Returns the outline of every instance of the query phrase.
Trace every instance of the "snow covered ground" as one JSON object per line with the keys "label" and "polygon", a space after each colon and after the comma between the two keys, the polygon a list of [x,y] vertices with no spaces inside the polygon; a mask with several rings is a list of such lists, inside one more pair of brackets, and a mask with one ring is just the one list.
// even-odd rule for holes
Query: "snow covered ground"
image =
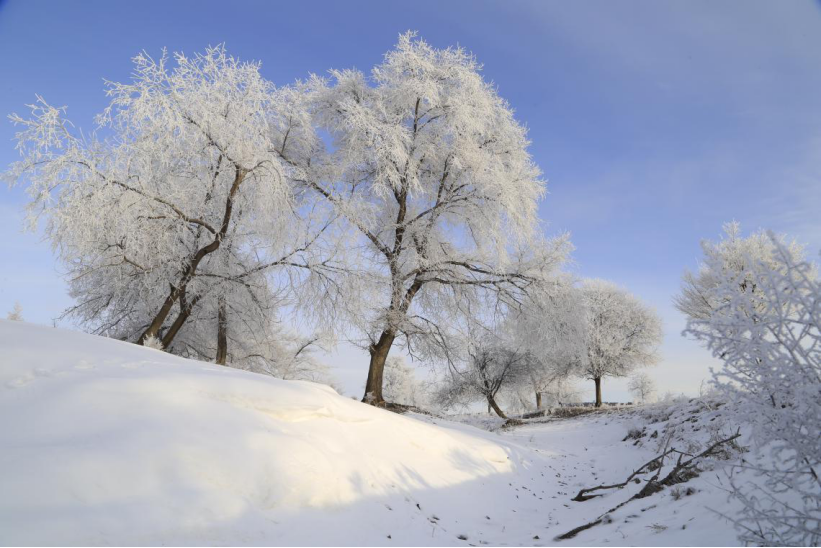
{"label": "snow covered ground", "polygon": [[[639,485],[584,502],[571,501],[580,488],[623,480],[666,442],[700,444],[729,426],[721,410],[695,401],[670,411],[660,408],[550,421],[490,432],[459,423],[419,415],[401,416],[342,397],[329,388],[306,382],[286,381],[181,358],[122,342],[18,322],[0,321],[0,542],[4,544],[67,544],[484,545],[737,545],[733,527],[710,508],[730,513],[720,465],[683,485],[696,493],[678,497],[673,488],[623,506],[602,524],[561,543],[555,537],[595,518],[639,490]],[[632,428],[635,438],[624,439]]]}

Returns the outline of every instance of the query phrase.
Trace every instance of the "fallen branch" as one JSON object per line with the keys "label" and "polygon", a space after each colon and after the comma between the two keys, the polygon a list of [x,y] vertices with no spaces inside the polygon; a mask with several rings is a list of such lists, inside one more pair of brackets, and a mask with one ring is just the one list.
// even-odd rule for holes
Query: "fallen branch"
{"label": "fallen branch", "polygon": [[[674,485],[685,482],[697,476],[699,472],[695,467],[697,460],[707,457],[712,456],[717,449],[723,445],[731,442],[740,437],[740,429],[732,436],[715,443],[702,452],[694,456],[673,449],[674,452],[679,453],[679,457],[675,466],[661,481],[652,478],[633,498],[643,498],[661,490],[665,487]],[[692,456],[687,460],[682,462],[683,456]]]}
{"label": "fallen branch", "polygon": [[[676,450],[670,449],[662,454],[652,459],[633,472],[624,482],[610,485],[601,485],[589,488],[581,489],[577,495],[572,500],[577,502],[581,502],[601,496],[602,494],[588,496],[586,494],[601,490],[614,489],[621,489],[628,485],[637,475],[645,473],[653,463],[659,463],[660,469],[660,461],[669,454]],[[640,481],[636,477],[635,482],[637,483]]]}
{"label": "fallen branch", "polygon": [[[625,501],[617,505],[587,524],[575,528],[555,538],[556,541],[574,538],[578,533],[593,527],[603,522],[605,516],[617,510],[632,501],[650,496],[662,490],[666,487],[685,482],[697,476],[699,472],[696,466],[698,460],[713,455],[720,446],[731,442],[740,437],[740,428],[734,435],[713,444],[702,452],[694,456],[684,452],[671,448],[641,467],[635,472],[622,484],[616,484],[612,486],[601,486],[581,490],[573,500],[583,501],[593,497],[584,497],[584,493],[607,488],[621,488],[627,485],[635,476],[652,463],[658,461],[659,467],[654,475],[640,491]],[[674,467],[663,479],[659,480],[664,458],[671,453],[678,453],[679,457]],[[689,459],[683,460],[686,455]]]}

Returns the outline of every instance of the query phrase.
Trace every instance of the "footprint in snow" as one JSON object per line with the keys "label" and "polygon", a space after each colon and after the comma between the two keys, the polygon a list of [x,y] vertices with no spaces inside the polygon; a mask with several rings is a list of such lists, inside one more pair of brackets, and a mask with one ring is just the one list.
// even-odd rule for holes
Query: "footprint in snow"
{"label": "footprint in snow", "polygon": [[64,373],[58,373],[52,370],[43,368],[36,368],[32,372],[20,377],[11,380],[6,383],[6,387],[14,389],[23,387],[29,384],[38,378],[47,378],[66,374]]}

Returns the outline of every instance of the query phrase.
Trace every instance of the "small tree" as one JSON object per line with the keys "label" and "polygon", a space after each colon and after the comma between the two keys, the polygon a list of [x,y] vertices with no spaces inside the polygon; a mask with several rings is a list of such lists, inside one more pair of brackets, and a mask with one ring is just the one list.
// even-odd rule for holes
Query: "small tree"
{"label": "small tree", "polygon": [[782,239],[770,233],[768,246],[772,253],[762,258],[749,252],[737,256],[736,268],[725,268],[726,258],[720,254],[706,254],[703,271],[712,273],[712,283],[704,292],[705,300],[713,305],[706,317],[701,314],[690,316],[685,333],[705,343],[715,356],[724,362],[723,369],[713,372],[713,385],[753,423],[756,442],[771,450],[770,466],[745,465],[764,477],[763,485],[732,483],[734,495],[744,504],[742,514],[736,521],[743,541],[749,544],[792,546],[798,545],[817,546],[821,540],[821,368],[821,286],[816,278],[816,266],[798,259],[795,247],[786,245]]}
{"label": "small tree", "polygon": [[397,356],[393,356],[388,358],[385,365],[384,386],[384,395],[387,401],[403,405],[416,406],[420,406],[423,398],[421,383],[416,379],[414,368],[406,364],[404,358]]}
{"label": "small tree", "polygon": [[582,398],[582,392],[576,384],[576,380],[572,377],[563,377],[548,385],[542,394],[542,404],[543,408],[560,407],[566,404],[580,402]]}
{"label": "small tree", "polygon": [[282,328],[276,324],[272,324],[266,332],[256,333],[254,338],[239,338],[231,341],[228,365],[241,369],[269,375],[280,379],[309,381],[334,386],[336,382],[328,365],[321,360],[317,354],[321,352],[327,352],[331,344],[330,337],[315,334],[306,336]]}
{"label": "small tree", "polygon": [[24,321],[22,314],[22,308],[19,302],[15,302],[13,308],[7,315],[7,319],[13,321]]}
{"label": "small tree", "polygon": [[535,395],[537,410],[543,407],[543,394],[550,392],[554,395],[564,394],[570,378],[586,360],[586,325],[584,311],[584,304],[581,292],[574,286],[572,278],[562,275],[531,289],[522,306],[513,310],[506,324],[506,328],[516,348],[529,353],[527,377],[532,391]]}
{"label": "small tree", "polygon": [[628,389],[633,396],[638,399],[642,404],[647,403],[652,396],[656,391],[655,381],[646,373],[642,372],[636,372],[631,378],[628,384]]}
{"label": "small tree", "polygon": [[508,418],[496,401],[497,395],[504,389],[520,385],[527,375],[528,363],[530,356],[526,353],[500,347],[481,346],[470,352],[470,357],[463,370],[452,369],[450,378],[439,390],[439,402],[446,408],[467,401],[484,400],[493,411],[501,418]]}
{"label": "small tree", "polygon": [[580,375],[595,382],[595,406],[602,406],[601,383],[604,377],[623,377],[629,375],[635,368],[656,363],[658,359],[656,350],[662,339],[661,321],[657,314],[628,292],[609,282],[601,280],[587,280],[582,285],[587,321],[587,359],[580,369]]}

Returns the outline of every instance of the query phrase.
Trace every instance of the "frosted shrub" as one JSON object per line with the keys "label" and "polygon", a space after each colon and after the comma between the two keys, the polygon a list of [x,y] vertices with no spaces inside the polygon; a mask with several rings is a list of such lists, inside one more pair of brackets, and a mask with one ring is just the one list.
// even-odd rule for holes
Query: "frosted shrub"
{"label": "frosted shrub", "polygon": [[19,302],[15,302],[13,309],[8,313],[6,319],[13,321],[24,321],[22,314],[22,308]]}
{"label": "frosted shrub", "polygon": [[821,286],[816,279],[814,266],[801,258],[778,238],[770,234],[771,257],[761,258],[748,254],[735,258],[736,268],[724,268],[724,258],[717,254],[708,254],[702,270],[710,272],[712,281],[705,295],[712,306],[708,314],[689,318],[686,333],[705,343],[715,356],[725,362],[722,370],[714,372],[714,384],[719,392],[753,421],[755,440],[771,452],[771,464],[767,466],[744,465],[753,469],[765,479],[760,485],[734,483],[734,495],[745,505],[742,514],[736,521],[742,540],[749,543],[773,545],[817,545],[821,540],[821,399]]}
{"label": "frosted shrub", "polygon": [[404,358],[397,356],[392,356],[387,359],[385,365],[383,395],[389,402],[402,405],[417,406],[421,406],[424,399],[423,387],[421,382],[415,378],[414,368],[406,364]]}
{"label": "frosted shrub", "polygon": [[156,350],[162,351],[164,349],[161,341],[158,337],[152,336],[148,336],[143,343],[143,346]]}

